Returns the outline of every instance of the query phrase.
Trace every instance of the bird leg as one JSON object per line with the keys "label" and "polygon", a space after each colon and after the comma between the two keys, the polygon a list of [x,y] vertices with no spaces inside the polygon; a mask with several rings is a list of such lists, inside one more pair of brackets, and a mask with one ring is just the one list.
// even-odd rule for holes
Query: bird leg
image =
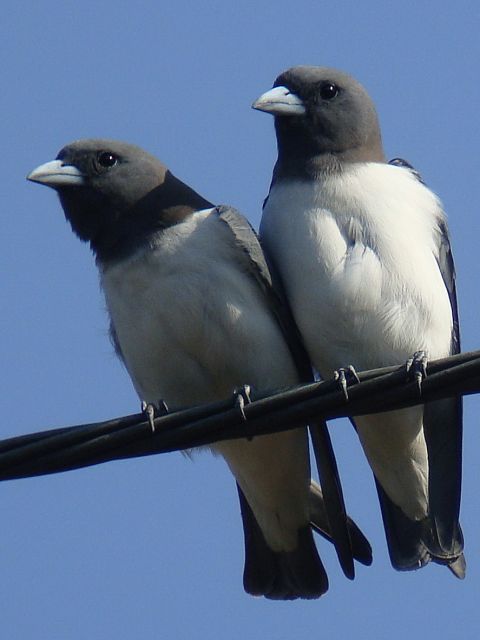
{"label": "bird leg", "polygon": [[407,380],[416,382],[419,394],[421,396],[422,388],[422,382],[427,376],[427,368],[428,358],[425,351],[421,350],[414,353],[412,358],[409,358],[406,363]]}
{"label": "bird leg", "polygon": [[154,418],[166,415],[168,412],[168,407],[165,401],[162,399],[158,401],[158,405],[157,407],[151,403],[147,403],[144,401],[142,401],[141,406],[141,410],[147,418],[151,429],[154,434],[155,430]]}
{"label": "bird leg", "polygon": [[338,369],[334,373],[334,379],[340,387],[344,395],[346,401],[349,400],[347,387],[360,382],[360,380],[353,366],[349,365],[348,367]]}
{"label": "bird leg", "polygon": [[234,390],[234,406],[239,410],[243,420],[246,421],[247,419],[245,414],[244,409],[245,404],[251,404],[251,399],[250,395],[251,393],[251,389],[250,385],[244,385],[240,388]]}

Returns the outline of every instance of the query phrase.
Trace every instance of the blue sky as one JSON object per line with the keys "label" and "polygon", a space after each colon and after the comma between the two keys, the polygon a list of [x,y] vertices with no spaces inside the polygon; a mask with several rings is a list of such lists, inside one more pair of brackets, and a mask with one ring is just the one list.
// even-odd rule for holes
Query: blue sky
{"label": "blue sky", "polygon": [[[254,2],[70,2],[7,3],[3,3],[0,36],[2,97],[0,103],[3,148],[0,155],[2,236],[1,268],[2,328],[0,339],[2,378],[0,438],[36,430],[103,419],[137,411],[138,400],[107,339],[107,323],[94,264],[87,247],[79,243],[66,224],[54,192],[25,182],[25,173],[55,156],[63,144],[84,136],[113,137],[141,145],[165,161],[173,172],[214,202],[235,204],[257,227],[262,201],[267,191],[275,155],[272,118],[249,109],[251,103],[283,69],[298,63],[336,66],[355,75],[370,91],[379,111],[387,155],[408,158],[441,197],[448,214],[456,262],[464,350],[480,348],[477,281],[480,197],[478,189],[478,75],[480,8],[477,2],[460,1],[434,9],[431,2]],[[203,452],[190,461],[179,454],[111,464],[55,476],[4,483],[0,486],[2,521],[0,537],[0,618],[3,637],[11,639],[104,638],[243,638],[364,637],[472,639],[478,637],[480,578],[480,515],[477,462],[480,453],[479,398],[468,398],[465,404],[465,462],[462,516],[468,565],[468,579],[460,583],[445,569],[434,565],[415,573],[397,574],[389,565],[373,482],[353,432],[344,421],[332,426],[349,509],[374,546],[374,565],[358,568],[354,583],[342,577],[330,545],[318,541],[331,581],[330,592],[319,601],[282,603],[250,598],[242,590],[243,543],[235,486],[223,462]]]}

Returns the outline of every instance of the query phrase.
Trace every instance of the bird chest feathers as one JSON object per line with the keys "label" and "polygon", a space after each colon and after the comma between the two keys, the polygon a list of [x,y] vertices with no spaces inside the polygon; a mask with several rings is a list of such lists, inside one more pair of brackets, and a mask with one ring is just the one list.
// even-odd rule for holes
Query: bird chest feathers
{"label": "bird chest feathers", "polygon": [[[271,315],[260,298],[260,292],[253,279],[236,266],[231,246],[225,244],[224,224],[208,211],[195,214],[186,221],[162,231],[149,246],[126,261],[109,266],[102,273],[101,280],[110,316],[126,366],[141,397],[154,403],[162,397],[173,405],[199,403],[217,400],[231,394],[232,388],[246,383],[276,386],[275,375],[276,363],[283,367],[280,386],[285,386],[285,375],[297,380],[290,357]],[[259,349],[266,350],[259,376],[252,376]]]}
{"label": "bird chest feathers", "polygon": [[[436,260],[437,250],[432,241],[433,231],[443,218],[437,198],[406,170],[380,163],[363,163],[350,166],[340,173],[326,176],[314,183],[285,181],[273,186],[265,207],[261,231],[266,246],[280,268],[302,332],[314,353],[322,335],[322,344],[336,343],[338,356],[334,358],[323,350],[317,359],[330,367],[346,365],[338,359],[359,350],[360,343],[365,353],[359,355],[357,366],[379,365],[377,350],[382,352],[382,360],[397,362],[421,347],[438,356],[448,353],[452,324],[449,300]],[[316,283],[314,290],[306,291],[312,281]]]}

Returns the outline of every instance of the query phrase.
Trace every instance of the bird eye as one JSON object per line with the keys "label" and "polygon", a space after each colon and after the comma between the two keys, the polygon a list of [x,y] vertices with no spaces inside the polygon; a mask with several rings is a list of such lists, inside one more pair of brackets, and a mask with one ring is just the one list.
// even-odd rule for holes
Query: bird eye
{"label": "bird eye", "polygon": [[109,152],[100,152],[97,157],[97,162],[101,167],[108,168],[114,166],[117,162],[117,157],[113,154]]}
{"label": "bird eye", "polygon": [[328,82],[323,84],[320,88],[320,95],[322,99],[326,100],[330,100],[334,98],[338,95],[339,91],[338,87],[334,83]]}

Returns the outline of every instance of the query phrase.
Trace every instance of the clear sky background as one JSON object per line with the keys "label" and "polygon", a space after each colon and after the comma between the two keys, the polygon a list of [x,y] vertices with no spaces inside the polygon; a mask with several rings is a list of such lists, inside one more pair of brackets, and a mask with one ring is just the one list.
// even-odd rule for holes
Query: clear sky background
{"label": "clear sky background", "polygon": [[[250,110],[251,102],[271,86],[277,74],[295,64],[332,65],[354,74],[370,91],[379,111],[387,155],[408,158],[443,200],[449,218],[456,263],[464,350],[480,348],[478,285],[479,257],[479,56],[480,6],[475,0],[451,3],[307,1],[248,2],[216,1],[14,2],[4,1],[0,27],[1,229],[1,353],[0,438],[51,427],[83,423],[138,411],[138,401],[128,377],[114,356],[107,335],[107,322],[94,264],[88,248],[72,235],[53,191],[24,181],[27,171],[55,157],[61,146],[80,137],[111,137],[139,144],[162,159],[180,177],[213,202],[234,204],[258,227],[262,199],[266,194],[276,153],[272,117]],[[341,574],[331,545],[318,541],[330,578],[330,592],[319,601],[282,603],[247,597],[242,588],[243,538],[234,482],[222,461],[203,452],[190,461],[179,453],[106,465],[53,476],[0,484],[0,635],[7,639],[162,638],[294,639],[303,638],[478,638],[480,615],[480,512],[478,460],[480,453],[479,398],[465,401],[465,462],[462,516],[469,573],[464,583],[456,580],[447,569],[433,565],[414,573],[397,573],[390,567],[372,478],[351,428],[343,421],[332,426],[349,509],[374,546],[374,565],[357,569],[357,579],[350,583]]]}

